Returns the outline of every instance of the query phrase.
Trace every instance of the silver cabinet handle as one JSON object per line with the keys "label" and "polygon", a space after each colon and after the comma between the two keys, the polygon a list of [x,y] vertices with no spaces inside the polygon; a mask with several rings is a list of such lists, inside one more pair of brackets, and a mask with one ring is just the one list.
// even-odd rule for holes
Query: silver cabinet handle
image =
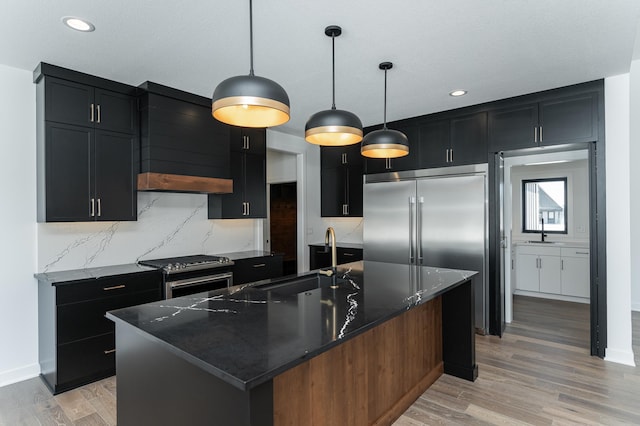
{"label": "silver cabinet handle", "polygon": [[250,143],[249,136],[244,135],[243,138],[243,149],[248,150],[250,149]]}
{"label": "silver cabinet handle", "polygon": [[347,252],[343,252],[343,255],[345,256],[349,256],[351,257],[355,255],[352,253]]}
{"label": "silver cabinet handle", "polygon": [[417,236],[416,240],[417,250],[417,263],[421,264],[423,263],[422,244],[421,245],[422,239],[422,212],[424,201],[424,197],[419,197],[417,207],[416,217],[417,229]]}
{"label": "silver cabinet handle", "polygon": [[100,217],[101,215],[101,198],[98,198],[97,201],[97,216]]}
{"label": "silver cabinet handle", "polygon": [[543,142],[543,128],[544,127],[540,126],[539,131],[540,136],[539,139],[540,142]]}
{"label": "silver cabinet handle", "polygon": [[100,104],[97,104],[96,108],[97,114],[97,123],[100,123],[101,121],[101,108]]}
{"label": "silver cabinet handle", "polygon": [[538,128],[536,125],[534,128],[534,143],[538,143]]}
{"label": "silver cabinet handle", "polygon": [[93,198],[90,199],[91,202],[90,217],[95,217],[95,199]]}
{"label": "silver cabinet handle", "polygon": [[580,254],[587,255],[590,253],[588,252],[580,252],[576,251],[575,254]]}
{"label": "silver cabinet handle", "polygon": [[94,112],[94,105],[92,102],[90,105],[90,122],[94,122],[95,113]]}
{"label": "silver cabinet handle", "polygon": [[126,287],[126,285],[124,284],[120,284],[122,285],[118,285],[109,287],[103,287],[104,292],[105,291],[109,291],[113,290],[122,289]]}
{"label": "silver cabinet handle", "polygon": [[105,355],[108,355],[116,352],[116,351],[115,347],[114,349],[106,350],[103,351]]}
{"label": "silver cabinet handle", "polygon": [[257,264],[251,265],[255,268],[259,268],[267,266],[266,265],[266,263],[259,263],[261,264]]}
{"label": "silver cabinet handle", "polygon": [[446,149],[445,154],[445,162],[448,163],[449,161],[449,149]]}
{"label": "silver cabinet handle", "polygon": [[561,270],[564,270],[564,259],[561,259]]}
{"label": "silver cabinet handle", "polygon": [[247,202],[247,214],[249,217],[250,213],[250,202]]}
{"label": "silver cabinet handle", "polygon": [[391,169],[392,167],[391,160],[390,158],[386,158],[385,161],[385,168],[387,169]]}
{"label": "silver cabinet handle", "polygon": [[451,147],[450,152],[450,163],[453,163],[453,150]]}
{"label": "silver cabinet handle", "polygon": [[242,204],[242,215],[245,216],[247,215],[247,204],[248,203],[244,202]]}

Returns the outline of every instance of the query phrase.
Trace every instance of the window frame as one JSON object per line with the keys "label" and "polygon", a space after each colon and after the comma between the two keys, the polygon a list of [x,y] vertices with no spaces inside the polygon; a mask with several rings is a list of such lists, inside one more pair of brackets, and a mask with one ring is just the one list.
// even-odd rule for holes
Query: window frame
{"label": "window frame", "polygon": [[[560,181],[564,183],[564,206],[563,210],[564,220],[564,231],[544,230],[544,234],[568,234],[569,225],[568,214],[568,180],[566,176],[564,177],[545,178],[527,179],[522,179],[521,192],[521,202],[522,215],[521,219],[522,223],[522,233],[529,233],[534,234],[541,233],[541,230],[530,230],[526,229],[526,214],[527,210],[526,199],[526,184],[530,183],[551,182]],[[556,214],[556,218],[558,218],[559,214]]]}

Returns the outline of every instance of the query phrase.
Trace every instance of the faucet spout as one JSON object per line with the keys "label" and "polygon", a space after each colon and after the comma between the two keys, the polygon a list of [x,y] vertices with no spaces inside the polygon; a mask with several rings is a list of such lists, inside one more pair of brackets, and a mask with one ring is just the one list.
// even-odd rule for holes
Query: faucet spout
{"label": "faucet spout", "polygon": [[328,247],[331,243],[331,269],[334,275],[337,269],[337,257],[336,238],[334,229],[332,227],[328,227],[325,234],[325,247]]}

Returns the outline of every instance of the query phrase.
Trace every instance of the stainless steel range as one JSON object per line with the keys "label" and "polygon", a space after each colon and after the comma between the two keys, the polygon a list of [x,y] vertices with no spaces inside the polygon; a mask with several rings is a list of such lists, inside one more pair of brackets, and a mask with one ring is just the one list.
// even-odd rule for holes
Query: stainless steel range
{"label": "stainless steel range", "polygon": [[232,269],[234,262],[226,257],[203,255],[186,256],[147,260],[138,260],[138,264],[163,269],[164,293],[166,299],[233,286],[233,276]]}

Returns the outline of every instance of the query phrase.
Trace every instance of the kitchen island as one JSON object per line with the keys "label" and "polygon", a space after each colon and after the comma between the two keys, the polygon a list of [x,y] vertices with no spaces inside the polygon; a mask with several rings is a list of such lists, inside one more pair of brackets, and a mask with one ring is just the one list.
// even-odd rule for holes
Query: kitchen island
{"label": "kitchen island", "polygon": [[306,274],[284,280],[270,280],[220,291],[198,294],[109,312],[107,316],[116,323],[116,363],[118,390],[118,424],[122,426],[142,424],[243,425],[318,424],[390,424],[444,372],[471,380],[477,377],[474,343],[472,271],[452,270],[377,262],[361,261],[340,266],[335,277]]}

